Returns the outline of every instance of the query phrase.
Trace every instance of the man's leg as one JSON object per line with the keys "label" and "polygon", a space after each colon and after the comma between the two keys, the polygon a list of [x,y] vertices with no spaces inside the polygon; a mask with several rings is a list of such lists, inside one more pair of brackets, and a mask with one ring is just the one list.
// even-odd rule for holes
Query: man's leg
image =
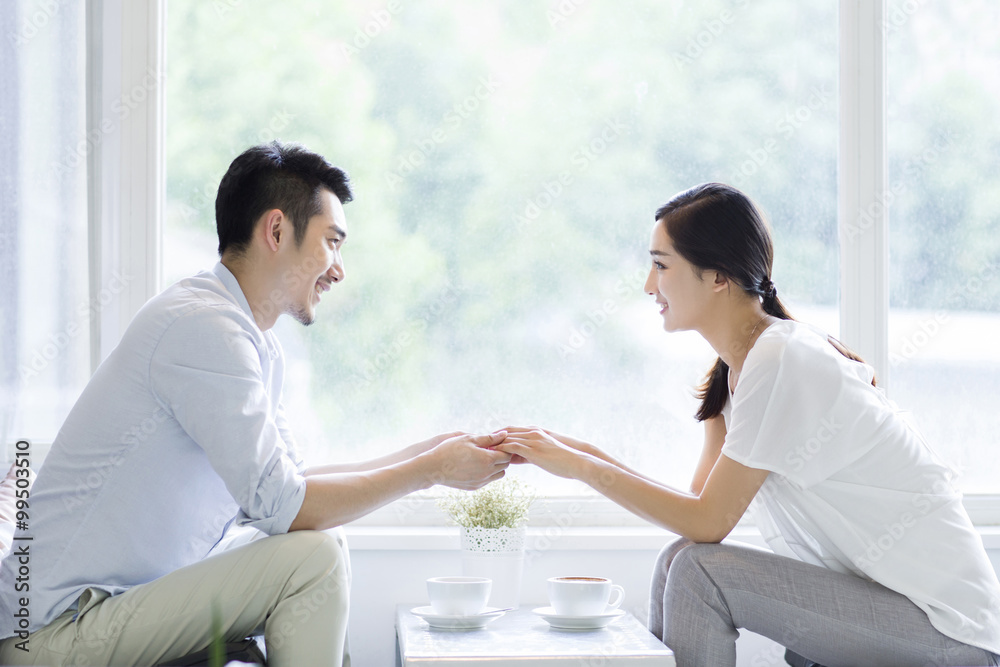
{"label": "man's leg", "polygon": [[[239,547],[267,537],[267,535],[255,529],[245,529],[237,531],[232,531],[211,551],[212,555]],[[348,588],[352,585],[351,564],[347,538],[343,528],[338,526],[323,531],[336,540],[345,560]],[[341,667],[351,667],[349,634],[348,630],[344,640],[343,662]],[[247,634],[256,636],[263,633],[263,628],[259,628]]]}
{"label": "man's leg", "polygon": [[341,665],[345,642],[349,593],[346,558],[335,537],[320,532],[303,531],[266,538],[214,556],[111,598],[91,588],[81,597],[78,621],[67,620],[68,614],[29,637],[30,655],[14,649],[13,642],[5,641],[0,648],[0,662],[18,664],[81,665],[151,665],[207,648],[212,639],[212,617],[217,615],[224,640],[235,642],[263,625],[269,665],[280,667],[295,665]]}
{"label": "man's leg", "polygon": [[768,637],[804,657],[829,666],[875,664],[886,667],[921,665],[996,665],[989,653],[949,638],[933,628],[926,615],[907,598],[876,583],[759,550],[719,544],[694,544],[680,550],[674,557],[668,574],[663,602],[663,641],[674,650],[679,667],[735,665],[737,628],[744,628]]}

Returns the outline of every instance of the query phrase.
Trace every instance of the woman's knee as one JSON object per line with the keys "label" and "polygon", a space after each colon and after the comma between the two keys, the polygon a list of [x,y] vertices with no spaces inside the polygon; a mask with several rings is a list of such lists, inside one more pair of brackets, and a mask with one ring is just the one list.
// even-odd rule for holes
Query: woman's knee
{"label": "woman's knee", "polygon": [[697,543],[691,542],[675,553],[670,567],[671,575],[689,577],[710,568],[713,560],[726,552],[728,548],[717,543]]}
{"label": "woman's knee", "polygon": [[664,602],[668,606],[672,595],[683,592],[688,596],[707,600],[716,596],[718,592],[718,585],[716,578],[724,569],[734,566],[727,547],[716,543],[692,543],[679,550],[673,557],[666,580]]}
{"label": "woman's knee", "polygon": [[665,572],[669,570],[673,560],[679,552],[689,546],[695,544],[691,540],[682,537],[669,543],[662,548],[657,558],[655,568],[656,572]]}
{"label": "woman's knee", "polygon": [[677,556],[686,549],[695,544],[686,538],[679,538],[663,547],[656,560],[654,567],[651,586],[651,595],[655,597],[662,597],[663,589],[666,584],[670,571]]}

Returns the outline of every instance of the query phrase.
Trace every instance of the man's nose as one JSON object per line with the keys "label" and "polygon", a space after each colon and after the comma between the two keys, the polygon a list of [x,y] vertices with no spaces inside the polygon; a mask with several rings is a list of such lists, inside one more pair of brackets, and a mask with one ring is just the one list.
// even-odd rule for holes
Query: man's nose
{"label": "man's nose", "polygon": [[342,259],[338,254],[326,275],[332,283],[340,283],[345,277],[345,271]]}

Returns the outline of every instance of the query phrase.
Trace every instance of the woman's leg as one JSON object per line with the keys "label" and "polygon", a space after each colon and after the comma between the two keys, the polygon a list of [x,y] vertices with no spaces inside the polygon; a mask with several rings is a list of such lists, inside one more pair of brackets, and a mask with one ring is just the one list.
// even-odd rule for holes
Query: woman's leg
{"label": "woman's leg", "polygon": [[877,664],[884,667],[922,665],[996,665],[991,654],[947,637],[932,627],[926,615],[904,596],[873,582],[751,548],[714,544],[693,544],[677,550],[667,571],[663,610],[663,641],[674,650],[679,667],[735,665],[737,628],[744,628],[768,637],[805,658],[828,666]]}
{"label": "woman's leg", "polygon": [[649,630],[653,635],[662,640],[663,636],[663,621],[664,595],[669,568],[675,557],[680,550],[695,543],[685,538],[681,538],[668,544],[661,550],[653,570],[650,592],[648,623]]}
{"label": "woman's leg", "polygon": [[789,649],[785,651],[784,655],[785,663],[791,667],[824,667],[817,663],[795,653]]}

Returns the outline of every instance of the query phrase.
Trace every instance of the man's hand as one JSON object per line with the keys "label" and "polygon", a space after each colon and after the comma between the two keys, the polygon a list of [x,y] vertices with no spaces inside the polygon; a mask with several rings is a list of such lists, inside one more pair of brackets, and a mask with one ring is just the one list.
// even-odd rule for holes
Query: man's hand
{"label": "man's hand", "polygon": [[440,434],[414,444],[407,448],[413,456],[421,454],[429,451],[440,444],[444,441],[453,438],[464,435],[472,435],[462,431],[455,431],[453,432]]}
{"label": "man's hand", "polygon": [[454,488],[466,490],[474,490],[503,477],[512,455],[493,449],[507,437],[505,430],[494,434],[479,435],[463,434],[445,439],[424,454],[433,463],[429,487],[433,484],[440,484]]}
{"label": "man's hand", "polygon": [[[502,477],[511,458],[509,454],[492,449],[505,439],[506,431],[491,435],[444,434],[416,444],[386,457],[347,469],[343,465],[311,470],[307,476],[305,497],[301,507],[289,530],[322,530],[354,520],[407,494],[439,484],[461,489],[474,490]],[[414,453],[421,448],[427,449],[419,453]]]}

